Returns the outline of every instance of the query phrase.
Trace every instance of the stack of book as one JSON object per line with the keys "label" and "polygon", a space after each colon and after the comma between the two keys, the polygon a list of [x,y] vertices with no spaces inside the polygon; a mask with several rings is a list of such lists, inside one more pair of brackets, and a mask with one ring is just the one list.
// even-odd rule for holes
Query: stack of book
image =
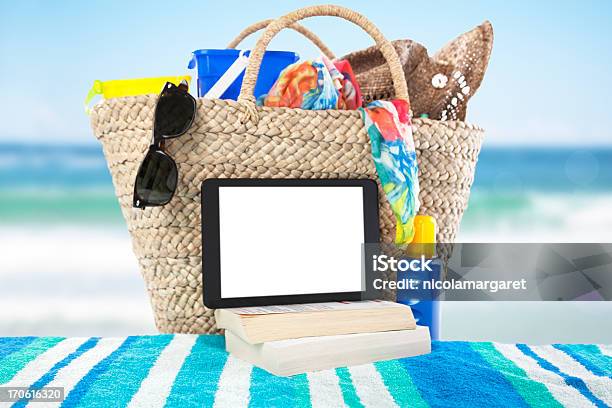
{"label": "stack of book", "polygon": [[224,309],[216,310],[215,315],[218,327],[225,330],[226,350],[239,358],[262,368],[276,375],[285,376],[339,367],[425,354],[431,352],[431,342],[428,327],[417,325],[409,306],[386,301],[361,301],[357,302],[340,302]]}

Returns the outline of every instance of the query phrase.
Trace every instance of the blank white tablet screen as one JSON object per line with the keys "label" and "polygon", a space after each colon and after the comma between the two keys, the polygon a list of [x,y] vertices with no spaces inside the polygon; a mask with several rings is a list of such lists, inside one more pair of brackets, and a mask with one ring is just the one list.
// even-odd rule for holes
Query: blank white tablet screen
{"label": "blank white tablet screen", "polygon": [[238,186],[220,186],[219,192],[220,264],[221,298],[227,298],[362,291],[362,245],[364,241],[364,231],[363,188],[359,186],[305,186],[301,187],[269,186],[248,187]]}

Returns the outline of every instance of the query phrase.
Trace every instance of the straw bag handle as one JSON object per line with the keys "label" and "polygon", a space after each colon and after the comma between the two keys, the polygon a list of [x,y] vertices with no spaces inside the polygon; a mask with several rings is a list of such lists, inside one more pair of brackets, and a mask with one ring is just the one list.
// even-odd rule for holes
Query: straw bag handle
{"label": "straw bag handle", "polygon": [[[334,53],[328,48],[318,36],[302,25],[295,23],[288,27],[301,34],[311,41],[314,45],[318,47],[323,54],[331,60],[335,59]],[[238,36],[227,45],[227,48],[233,49],[247,37],[250,35],[267,27],[275,19],[268,19],[257,22],[251,25],[238,34]]]}
{"label": "straw bag handle", "polygon": [[303,19],[318,16],[332,16],[341,18],[354,23],[366,31],[374,40],[386,61],[389,67],[394,87],[396,98],[408,100],[408,90],[401,63],[394,47],[383,35],[378,28],[363,15],[344,7],[332,5],[320,5],[299,9],[279,18],[268,25],[264,32],[257,41],[256,46],[252,49],[238,99],[246,108],[244,120],[252,119],[257,120],[258,116],[255,105],[254,89],[265,50],[273,37],[282,30]]}

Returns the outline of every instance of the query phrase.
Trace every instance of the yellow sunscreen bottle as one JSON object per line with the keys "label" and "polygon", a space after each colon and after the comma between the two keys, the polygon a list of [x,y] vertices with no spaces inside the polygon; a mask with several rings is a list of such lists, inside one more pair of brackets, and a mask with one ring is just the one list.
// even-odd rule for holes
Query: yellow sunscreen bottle
{"label": "yellow sunscreen bottle", "polygon": [[416,215],[414,221],[414,226],[415,234],[413,240],[408,246],[408,252],[410,256],[417,257],[423,255],[427,258],[432,258],[435,256],[436,238],[436,221],[434,217],[425,215]]}

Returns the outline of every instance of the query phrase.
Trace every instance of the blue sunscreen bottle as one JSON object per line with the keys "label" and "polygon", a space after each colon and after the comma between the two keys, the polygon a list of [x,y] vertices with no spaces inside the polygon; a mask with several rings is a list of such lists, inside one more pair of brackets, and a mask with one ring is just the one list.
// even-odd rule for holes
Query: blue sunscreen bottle
{"label": "blue sunscreen bottle", "polygon": [[422,260],[432,260],[427,263],[428,267],[423,270],[398,270],[397,275],[397,281],[406,280],[418,280],[418,289],[398,289],[396,302],[410,306],[418,325],[429,327],[432,340],[438,340],[440,335],[440,303],[436,289],[425,287],[427,282],[436,281],[441,278],[441,262],[436,256],[436,222],[433,217],[424,215],[417,215],[414,222],[415,226],[415,235],[413,240],[407,247],[407,258],[418,258]]}

